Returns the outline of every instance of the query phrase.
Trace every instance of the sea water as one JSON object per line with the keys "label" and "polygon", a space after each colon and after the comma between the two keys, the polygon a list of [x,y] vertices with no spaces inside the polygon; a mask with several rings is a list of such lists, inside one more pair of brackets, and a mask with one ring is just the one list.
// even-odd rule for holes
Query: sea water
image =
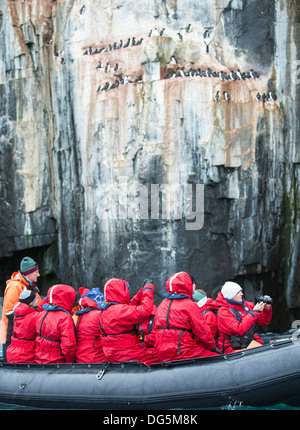
{"label": "sea water", "polygon": [[[226,411],[255,411],[253,410],[260,411],[265,411],[270,410],[268,411],[277,410],[281,411],[296,410],[294,411],[300,410],[300,406],[298,407],[287,405],[283,403],[278,404],[265,407],[257,407],[245,406],[241,404],[231,404],[225,405],[221,407],[215,408],[216,407],[210,408],[200,409],[193,409],[193,411],[215,410]],[[14,410],[23,411],[30,410],[34,411],[43,410],[48,410],[43,408],[37,408],[26,406],[9,404],[5,403],[0,403],[0,410]],[[180,411],[181,409],[177,407],[176,411]],[[132,414],[132,410],[130,413]],[[174,411],[176,410],[171,410]]]}

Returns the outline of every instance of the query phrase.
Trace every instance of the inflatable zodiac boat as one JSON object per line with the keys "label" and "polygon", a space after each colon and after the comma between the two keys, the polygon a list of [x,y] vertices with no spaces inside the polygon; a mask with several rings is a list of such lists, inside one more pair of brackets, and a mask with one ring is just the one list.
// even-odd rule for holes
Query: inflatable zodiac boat
{"label": "inflatable zodiac boat", "polygon": [[134,410],[185,409],[196,409],[212,407],[220,407],[231,403],[253,406],[266,406],[284,402],[295,406],[300,405],[300,341],[291,337],[277,340],[260,347],[230,354],[184,361],[168,362],[147,366],[137,362],[89,364],[67,364],[53,365],[0,363],[0,402],[49,409],[130,409]]}

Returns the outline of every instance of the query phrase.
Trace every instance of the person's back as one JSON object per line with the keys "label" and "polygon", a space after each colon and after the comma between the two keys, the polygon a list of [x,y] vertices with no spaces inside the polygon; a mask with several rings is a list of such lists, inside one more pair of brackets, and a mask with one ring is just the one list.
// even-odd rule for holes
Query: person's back
{"label": "person's back", "polygon": [[51,287],[47,294],[47,303],[43,305],[43,309],[39,314],[37,319],[36,330],[37,335],[36,342],[36,363],[73,363],[75,356],[75,349],[76,345],[75,328],[73,320],[70,313],[76,296],[74,288],[67,285],[58,284]]}
{"label": "person's back", "polygon": [[215,348],[215,342],[196,302],[192,300],[193,290],[193,284],[190,276],[185,272],[179,272],[168,279],[166,286],[168,293],[164,295],[166,297],[157,308],[154,325],[155,341],[154,346],[156,354],[160,361],[164,361],[177,360],[207,356],[216,355]]}
{"label": "person's back", "polygon": [[202,290],[196,290],[193,296],[197,303],[201,311],[201,313],[204,317],[207,324],[211,331],[213,337],[217,345],[218,340],[219,336],[218,329],[218,321],[217,317],[218,311],[218,306],[215,300],[207,297],[206,293]]}
{"label": "person's back", "polygon": [[116,362],[132,360],[138,360],[144,363],[149,364],[157,361],[152,350],[142,346],[138,337],[134,331],[134,326],[150,316],[153,308],[153,302],[154,284],[146,283],[137,294],[140,294],[140,300],[139,305],[134,305],[130,304],[130,295],[127,282],[119,279],[112,279],[106,282],[104,289],[105,303],[99,305],[99,309],[101,309],[100,320],[101,337],[103,350],[107,361]]}
{"label": "person's back", "polygon": [[35,346],[36,332],[35,328],[38,315],[38,311],[33,306],[37,300],[33,291],[25,291],[20,294],[19,302],[15,304],[13,309],[14,319],[14,325],[11,339],[11,343],[6,352],[7,362],[12,363],[31,363],[35,362]]}
{"label": "person's back", "polygon": [[106,360],[103,352],[100,334],[99,319],[100,311],[98,308],[98,303],[89,296],[90,290],[78,301],[79,309],[76,313],[77,318],[76,331],[77,345],[75,355],[75,361],[78,363],[100,363]]}

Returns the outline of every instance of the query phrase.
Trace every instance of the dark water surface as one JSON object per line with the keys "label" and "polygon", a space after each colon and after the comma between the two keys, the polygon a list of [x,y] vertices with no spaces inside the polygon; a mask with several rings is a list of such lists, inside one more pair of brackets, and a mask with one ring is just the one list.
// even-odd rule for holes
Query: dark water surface
{"label": "dark water surface", "polygon": [[[296,410],[300,411],[300,407],[294,407],[283,403],[278,404],[266,407],[255,407],[239,405],[227,405],[217,408],[194,409],[194,411],[210,410],[231,411],[244,411],[242,410],[248,411],[257,410],[255,411],[263,410],[261,411],[268,410],[282,410],[280,411]],[[32,407],[17,405],[2,403],[0,403],[0,410],[13,410],[24,411],[28,410],[37,411],[47,411],[47,409],[42,409]],[[176,409],[176,411],[185,411],[182,409]],[[114,411],[106,411],[113,414],[114,414]],[[132,414],[132,410],[127,413]],[[159,412],[155,411],[156,414],[159,414]]]}

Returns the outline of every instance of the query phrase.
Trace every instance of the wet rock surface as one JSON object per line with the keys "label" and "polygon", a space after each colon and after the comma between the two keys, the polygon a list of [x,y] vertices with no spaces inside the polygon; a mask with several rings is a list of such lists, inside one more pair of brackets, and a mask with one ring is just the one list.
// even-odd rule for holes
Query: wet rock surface
{"label": "wet rock surface", "polygon": [[[4,264],[22,254],[41,250],[40,257],[44,262],[53,254],[46,251],[57,244],[55,263],[48,263],[48,274],[55,272],[59,280],[76,286],[102,286],[109,276],[125,278],[131,283],[133,293],[146,277],[151,277],[156,285],[156,302],[161,300],[166,278],[174,272],[184,270],[194,274],[199,285],[214,297],[224,280],[233,279],[241,282],[250,300],[262,292],[275,296],[278,324],[290,325],[287,309],[292,316],[300,306],[298,296],[299,174],[299,90],[296,62],[299,58],[299,11],[296,3],[277,0],[213,0],[202,2],[173,0],[136,2],[123,0],[114,1],[1,1],[0,115],[0,214],[1,260]],[[3,267],[3,279],[11,274]],[[188,194],[187,184],[192,185],[192,195]],[[196,192],[196,184],[202,184],[201,192]]]}

